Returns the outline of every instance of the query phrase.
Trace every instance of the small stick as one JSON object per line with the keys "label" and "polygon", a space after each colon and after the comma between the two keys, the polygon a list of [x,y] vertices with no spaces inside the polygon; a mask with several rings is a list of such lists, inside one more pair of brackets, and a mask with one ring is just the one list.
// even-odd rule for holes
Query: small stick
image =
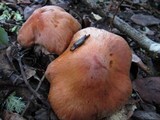
{"label": "small stick", "polygon": [[[25,108],[21,114],[21,116],[23,116],[28,108],[31,102],[31,101],[34,97],[34,95],[32,95]],[[41,85],[45,78],[45,75],[43,75],[39,83],[38,84],[38,85],[35,91],[37,92],[39,89]]]}
{"label": "small stick", "polygon": [[[154,41],[149,38],[148,37],[137,30],[121,19],[117,16],[114,17],[114,20],[113,17],[114,15],[110,13],[109,12],[108,16],[110,19],[113,19],[113,22],[114,26],[129,37],[140,45],[140,47],[146,50],[152,58],[156,59],[160,59],[160,43]],[[92,7],[93,12],[97,13],[98,14],[103,17],[106,17],[107,14],[106,13],[104,10],[100,9],[100,7],[96,4],[88,0],[82,0],[82,2],[86,5],[88,5],[91,9]]]}
{"label": "small stick", "polygon": [[117,8],[114,14],[112,19],[111,20],[111,27],[112,29],[114,19],[118,12],[118,10],[123,2],[125,1],[123,0],[121,0],[118,6],[117,7]]}
{"label": "small stick", "polygon": [[85,35],[75,42],[71,48],[70,47],[70,51],[73,51],[79,47],[83,44],[84,44],[84,43],[90,35],[90,34],[86,35]]}
{"label": "small stick", "polygon": [[34,96],[40,100],[44,105],[48,106],[48,104],[46,104],[46,102],[42,100],[42,96],[39,95],[30,85],[28,81],[24,71],[23,68],[22,63],[20,58],[17,59],[19,64],[21,73],[25,83],[29,90],[32,92]]}

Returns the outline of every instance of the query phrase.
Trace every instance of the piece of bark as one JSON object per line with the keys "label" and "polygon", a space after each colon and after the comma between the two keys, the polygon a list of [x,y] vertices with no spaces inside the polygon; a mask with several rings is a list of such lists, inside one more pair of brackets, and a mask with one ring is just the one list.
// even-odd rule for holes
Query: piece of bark
{"label": "piece of bark", "polygon": [[[98,5],[98,4],[95,3],[90,1],[91,0],[81,0],[83,3],[92,8],[93,12],[97,13],[98,14],[103,17],[108,17],[113,21],[113,25],[122,32],[126,34],[129,37],[140,45],[140,47],[144,49],[149,52],[150,56],[153,58],[160,59],[160,43],[155,42],[149,38],[145,35],[141,33],[132,27],[127,23],[118,17],[113,15],[113,14],[110,13],[101,9]],[[111,19],[115,18],[114,19],[114,20]]]}

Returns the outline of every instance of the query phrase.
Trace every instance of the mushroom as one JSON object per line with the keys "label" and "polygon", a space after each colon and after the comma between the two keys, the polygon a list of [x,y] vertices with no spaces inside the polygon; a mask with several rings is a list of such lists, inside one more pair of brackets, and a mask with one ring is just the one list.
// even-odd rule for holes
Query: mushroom
{"label": "mushroom", "polygon": [[[119,109],[127,102],[132,90],[131,83],[129,76],[130,67],[131,63],[131,51],[127,43],[123,38],[119,36],[101,29],[90,27],[79,31],[74,35],[72,40],[69,46],[64,53],[60,55],[57,59],[50,63],[46,71],[46,77],[50,83],[50,89],[48,98],[51,106],[59,118],[61,120],[98,120],[104,117],[112,115],[115,111]],[[75,46],[80,41],[84,41],[81,46]],[[74,50],[71,48],[76,47]]]}
{"label": "mushroom", "polygon": [[69,44],[71,39],[73,36],[81,27],[80,23],[72,16],[63,9],[57,6],[45,6],[34,11],[32,15],[29,18],[23,25],[19,31],[17,40],[21,45],[25,47],[29,47],[33,45],[34,44],[38,44],[44,47],[50,52],[54,52],[59,55],[60,54],[67,48]]}

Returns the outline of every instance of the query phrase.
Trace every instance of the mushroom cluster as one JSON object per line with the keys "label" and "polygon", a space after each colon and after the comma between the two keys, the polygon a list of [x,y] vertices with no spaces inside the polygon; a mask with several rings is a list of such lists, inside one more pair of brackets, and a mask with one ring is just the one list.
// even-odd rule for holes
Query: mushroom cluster
{"label": "mushroom cluster", "polygon": [[129,76],[130,67],[131,63],[131,51],[128,45],[124,39],[119,36],[101,29],[90,27],[80,30],[81,26],[76,19],[74,19],[71,15],[61,8],[56,6],[46,6],[36,10],[23,25],[19,32],[17,40],[21,45],[25,47],[29,47],[35,44],[38,44],[46,48],[49,52],[53,52],[60,55],[57,59],[50,63],[45,73],[46,77],[50,83],[50,89],[48,98],[51,106],[57,115],[60,120],[99,120],[103,118],[111,115],[120,108],[127,102],[132,90],[131,83]]}
{"label": "mushroom cluster", "polygon": [[[90,27],[81,30],[76,33],[73,37],[69,46],[66,51],[62,54],[55,60],[48,65],[46,72],[46,78],[50,81],[49,101],[53,109],[58,116],[60,120],[98,120],[102,118],[110,115],[123,106],[127,102],[132,90],[131,83],[129,76],[130,67],[131,63],[131,51],[128,45],[125,40],[121,37],[107,31],[95,28]],[[88,36],[84,42],[82,46],[75,46],[84,36]],[[78,47],[73,50],[71,48],[73,47]]]}
{"label": "mushroom cluster", "polygon": [[33,13],[27,20],[23,25],[19,31],[17,41],[24,47],[29,47],[35,44],[41,45],[42,46],[48,50],[49,52],[53,52],[59,55],[64,52],[64,51],[68,46],[73,36],[81,27],[80,23],[71,15],[65,11],[65,10],[60,7],[56,6],[45,6],[34,11]]}

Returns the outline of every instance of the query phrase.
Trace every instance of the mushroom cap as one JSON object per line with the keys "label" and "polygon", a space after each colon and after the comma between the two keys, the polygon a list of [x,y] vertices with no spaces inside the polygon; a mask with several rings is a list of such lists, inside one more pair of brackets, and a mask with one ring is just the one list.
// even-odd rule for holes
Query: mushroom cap
{"label": "mushroom cap", "polygon": [[25,47],[29,47],[33,45],[34,44],[38,44],[44,47],[50,52],[54,52],[58,54],[61,54],[68,46],[72,37],[81,27],[80,23],[71,15],[65,11],[65,10],[60,7],[56,6],[44,6],[46,7],[39,8],[33,12],[33,13],[27,20],[23,25],[19,31],[17,40],[20,44]]}
{"label": "mushroom cap", "polygon": [[[49,101],[53,109],[59,118],[61,120],[97,120],[102,117],[110,115],[117,110],[127,102],[132,90],[131,83],[129,76],[130,67],[131,63],[131,51],[127,43],[123,38],[119,36],[101,29],[89,27],[90,28],[83,29],[77,32],[74,36],[70,45],[64,53],[55,60],[48,65],[46,72],[46,78],[50,81]],[[90,34],[90,36],[83,45],[73,51],[70,51],[71,46],[79,39],[86,34]]]}

